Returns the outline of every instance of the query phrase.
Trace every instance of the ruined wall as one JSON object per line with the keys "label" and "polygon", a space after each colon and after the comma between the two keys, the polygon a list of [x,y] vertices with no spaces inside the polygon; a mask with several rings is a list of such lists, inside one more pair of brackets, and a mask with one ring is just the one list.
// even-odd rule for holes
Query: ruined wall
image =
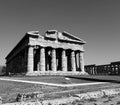
{"label": "ruined wall", "polygon": [[27,69],[27,52],[26,51],[28,50],[25,49],[21,51],[11,60],[11,61],[7,63],[7,68],[8,72],[13,74],[20,73],[25,73]]}
{"label": "ruined wall", "polygon": [[110,64],[104,65],[94,65],[96,64],[92,65],[86,65],[85,67],[85,71],[89,73],[87,74],[96,75],[120,75],[120,62],[111,62]]}

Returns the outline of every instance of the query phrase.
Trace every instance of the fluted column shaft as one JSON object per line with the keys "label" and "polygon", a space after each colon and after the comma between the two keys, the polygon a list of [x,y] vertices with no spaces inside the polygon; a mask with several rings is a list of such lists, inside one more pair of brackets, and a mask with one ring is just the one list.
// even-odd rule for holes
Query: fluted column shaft
{"label": "fluted column shaft", "polygon": [[79,63],[80,61],[80,66],[81,72],[85,72],[84,67],[84,61],[83,54],[85,53],[81,52],[79,54],[79,61],[80,59]]}
{"label": "fluted column shaft", "polygon": [[76,72],[76,65],[75,56],[75,52],[73,50],[71,53],[71,68],[72,72]]}
{"label": "fluted column shaft", "polygon": [[29,46],[28,49],[28,58],[27,71],[28,73],[32,73],[33,72],[33,68],[34,64],[33,66],[34,62],[34,57],[33,53],[34,49],[32,46]]}
{"label": "fluted column shaft", "polygon": [[41,72],[45,72],[45,48],[41,47],[40,50],[40,70]]}
{"label": "fluted column shaft", "polygon": [[54,49],[52,49],[52,63],[51,61],[52,65],[51,63],[52,69],[52,71],[55,72],[57,71],[56,58],[56,50]]}
{"label": "fluted column shaft", "polygon": [[63,72],[67,72],[67,61],[66,56],[66,52],[63,48],[62,55],[62,70]]}

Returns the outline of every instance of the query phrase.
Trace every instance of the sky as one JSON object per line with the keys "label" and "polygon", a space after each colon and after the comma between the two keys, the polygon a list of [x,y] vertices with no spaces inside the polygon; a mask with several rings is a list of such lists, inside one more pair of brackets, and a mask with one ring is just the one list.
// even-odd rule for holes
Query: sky
{"label": "sky", "polygon": [[5,65],[6,61],[5,58],[7,55],[15,46],[28,31],[38,31],[42,36],[48,30],[54,29],[60,31],[60,32],[65,31],[66,31],[88,42],[84,45],[85,53],[84,55],[85,65],[94,64],[100,65],[103,64],[107,64],[114,61],[120,61],[120,0],[0,0],[0,65]]}

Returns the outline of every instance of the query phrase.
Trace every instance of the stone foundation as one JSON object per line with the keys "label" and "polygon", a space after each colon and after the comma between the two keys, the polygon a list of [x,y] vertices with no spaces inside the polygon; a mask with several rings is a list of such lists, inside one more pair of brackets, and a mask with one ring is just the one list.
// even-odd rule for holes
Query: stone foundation
{"label": "stone foundation", "polygon": [[[2,104],[1,102],[1,105],[62,105],[60,104],[69,105],[75,105],[73,104],[78,105],[78,104],[81,105],[119,105],[120,103],[120,88],[115,88],[117,89],[106,89],[98,91],[84,93],[78,94],[73,95],[73,96],[61,98],[59,99],[46,100],[40,101],[36,100],[35,102],[24,102],[24,101],[22,102],[10,103]],[[39,96],[41,97],[41,93],[37,92],[39,93],[34,93],[34,95]],[[31,95],[29,94],[30,97],[32,94],[31,92]],[[43,97],[43,94],[42,95]]]}
{"label": "stone foundation", "polygon": [[65,72],[65,73],[61,71],[55,72],[49,71],[45,71],[47,72],[39,72],[27,73],[26,76],[34,76],[47,75],[59,75],[63,76],[76,75],[88,75],[88,73],[84,72],[73,72],[75,73],[69,72]]}

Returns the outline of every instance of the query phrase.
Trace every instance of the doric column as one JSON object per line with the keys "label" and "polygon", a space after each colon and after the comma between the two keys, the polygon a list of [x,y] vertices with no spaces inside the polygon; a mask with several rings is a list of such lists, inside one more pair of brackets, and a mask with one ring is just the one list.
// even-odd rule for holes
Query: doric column
{"label": "doric column", "polygon": [[76,72],[76,66],[75,55],[75,51],[72,51],[71,54],[71,68],[72,72]]}
{"label": "doric column", "polygon": [[28,57],[27,61],[28,59],[27,69],[27,73],[32,73],[33,72],[33,68],[34,64],[33,66],[34,62],[34,57],[33,53],[34,49],[33,46],[29,46],[28,49]]}
{"label": "doric column", "polygon": [[63,72],[67,72],[67,61],[66,56],[66,52],[63,48],[62,53],[62,70]]}
{"label": "doric column", "polygon": [[76,66],[76,70],[78,70],[79,66],[78,56],[78,52],[75,52],[75,56]]}
{"label": "doric column", "polygon": [[56,51],[53,47],[52,52],[52,63],[51,61],[52,65],[51,63],[52,69],[53,70],[51,71],[56,72],[57,67],[56,64]]}
{"label": "doric column", "polygon": [[41,72],[45,72],[45,49],[46,48],[42,47],[40,49],[40,70]]}
{"label": "doric column", "polygon": [[41,70],[40,69],[40,63],[38,63],[37,66],[37,71]]}
{"label": "doric column", "polygon": [[84,67],[84,63],[83,52],[79,52],[79,61],[80,59],[79,63],[80,61],[80,66],[81,72],[85,73],[83,72],[85,72]]}

